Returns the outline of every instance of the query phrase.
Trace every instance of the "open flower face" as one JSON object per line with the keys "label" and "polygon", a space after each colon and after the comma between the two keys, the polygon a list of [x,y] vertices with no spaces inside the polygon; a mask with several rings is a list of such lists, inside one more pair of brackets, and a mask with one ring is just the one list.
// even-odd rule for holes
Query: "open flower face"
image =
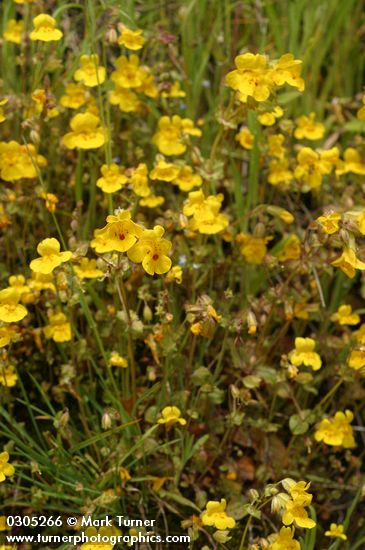
{"label": "open flower face", "polygon": [[40,257],[34,260],[30,264],[30,268],[36,273],[40,273],[46,275],[52,273],[55,268],[71,259],[72,253],[68,251],[64,252],[60,252],[60,243],[54,238],[47,238],[38,244],[37,251]]}

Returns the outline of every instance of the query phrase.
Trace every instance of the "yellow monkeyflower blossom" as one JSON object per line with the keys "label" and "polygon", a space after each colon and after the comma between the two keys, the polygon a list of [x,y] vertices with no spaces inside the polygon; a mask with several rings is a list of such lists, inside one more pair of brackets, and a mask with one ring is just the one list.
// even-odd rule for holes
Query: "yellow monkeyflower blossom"
{"label": "yellow monkeyflower blossom", "polygon": [[163,409],[161,413],[162,417],[157,420],[158,424],[166,424],[166,427],[171,427],[174,423],[178,423],[183,426],[186,425],[186,420],[181,417],[181,412],[179,408],[175,406],[168,406]]}
{"label": "yellow monkeyflower blossom", "polygon": [[365,270],[365,263],[358,259],[355,252],[352,248],[344,248],[341,256],[332,262],[330,263],[335,267],[339,267],[349,278],[353,279],[356,273],[356,269],[361,270]]}
{"label": "yellow monkeyflower blossom", "polygon": [[109,359],[108,366],[111,367],[116,366],[114,367],[127,368],[128,366],[128,361],[117,352],[116,351],[112,351]]}
{"label": "yellow monkeyflower blossom", "polygon": [[182,279],[183,273],[182,268],[179,266],[173,266],[166,276],[165,281],[169,283],[174,282],[178,283],[176,284],[180,284],[182,283]]}
{"label": "yellow monkeyflower blossom", "polygon": [[63,35],[63,32],[57,28],[57,24],[55,19],[49,15],[42,13],[33,19],[34,30],[30,34],[30,39],[33,41],[37,40],[46,42],[51,41],[57,41],[61,39]]}
{"label": "yellow monkeyflower blossom", "polygon": [[97,268],[96,261],[95,259],[82,258],[79,265],[74,265],[74,270],[77,276],[81,279],[93,279],[102,277],[104,275],[103,271]]}
{"label": "yellow monkeyflower blossom", "polygon": [[165,231],[163,227],[157,224],[152,230],[145,230],[140,236],[138,241],[128,252],[128,258],[135,263],[142,263],[142,266],[149,275],[159,274],[163,274],[169,271],[172,263],[170,258],[166,255],[172,247],[172,243],[166,239],[162,238]]}
{"label": "yellow monkeyflower blossom", "polygon": [[80,67],[76,71],[73,76],[74,80],[78,82],[82,82],[84,86],[91,87],[95,87],[104,82],[106,75],[106,69],[102,66],[99,65],[99,58],[97,54],[93,54],[91,55],[82,55],[80,58]]}
{"label": "yellow monkeyflower blossom", "polygon": [[322,182],[323,176],[330,173],[332,169],[331,162],[326,162],[326,154],[317,152],[308,147],[304,147],[299,152],[297,156],[297,165],[294,172],[295,177],[303,182],[302,191],[306,192],[320,187]]}
{"label": "yellow monkeyflower blossom", "polygon": [[276,106],[272,111],[259,114],[257,118],[260,123],[265,126],[271,126],[275,124],[276,120],[277,119],[283,116],[284,112],[282,108],[280,106]]}
{"label": "yellow monkeyflower blossom", "polygon": [[277,252],[271,251],[273,255],[275,255],[277,259],[281,262],[292,261],[299,260],[301,253],[301,246],[300,241],[297,235],[293,234],[292,235],[286,236],[278,243],[279,250]]}
{"label": "yellow monkeyflower blossom", "polygon": [[24,31],[24,21],[20,20],[18,21],[14,19],[10,19],[7,23],[6,27],[3,34],[3,39],[7,41],[12,42],[19,45],[22,41],[22,35]]}
{"label": "yellow monkeyflower blossom", "polygon": [[178,98],[182,98],[186,97],[186,92],[181,89],[181,83],[178,81],[174,81],[171,85],[168,89],[169,90],[164,90],[161,94],[161,96],[165,98],[165,97],[177,99]]}
{"label": "yellow monkeyflower blossom", "polygon": [[74,83],[70,83],[66,85],[66,86],[64,95],[61,96],[59,101],[61,106],[72,109],[77,109],[86,104],[87,100],[87,93],[83,85]]}
{"label": "yellow monkeyflower blossom", "polygon": [[288,184],[292,181],[294,177],[293,172],[289,168],[289,161],[286,159],[274,159],[269,162],[269,167],[268,182],[272,185],[284,185]]}
{"label": "yellow monkeyflower blossom", "polygon": [[121,189],[128,181],[128,179],[117,164],[113,163],[109,165],[104,164],[101,168],[102,177],[97,180],[96,185],[101,188],[104,193],[113,193]]}
{"label": "yellow monkeyflower blossom", "polygon": [[235,60],[236,69],[226,75],[226,84],[234,90],[238,92],[238,99],[245,104],[250,96],[257,101],[266,101],[270,95],[274,83],[271,76],[266,56],[259,54],[246,53],[236,57]]}
{"label": "yellow monkeyflower blossom", "polygon": [[343,540],[347,540],[347,536],[344,533],[344,526],[341,524],[331,523],[330,525],[330,529],[325,532],[325,536],[333,538],[338,538]]}
{"label": "yellow monkeyflower blossom", "polygon": [[72,118],[70,124],[72,132],[65,134],[62,141],[65,146],[70,149],[78,148],[83,149],[94,149],[103,146],[106,140],[106,130],[99,125],[100,121],[99,117],[91,113],[79,113]]}
{"label": "yellow monkeyflower blossom", "polygon": [[353,335],[357,342],[358,342],[361,344],[365,344],[365,323],[361,324],[358,330],[353,333]]}
{"label": "yellow monkeyflower blossom", "polygon": [[351,305],[341,305],[338,309],[336,313],[331,316],[331,320],[336,321],[341,325],[357,325],[360,321],[360,315],[352,313],[352,309]]}
{"label": "yellow monkeyflower blossom", "polygon": [[109,98],[109,102],[113,105],[118,105],[120,110],[123,112],[138,112],[141,108],[142,104],[139,99],[138,95],[130,90],[117,86],[116,85],[115,89],[110,91],[108,96]]}
{"label": "yellow monkeyflower blossom", "polygon": [[124,27],[118,41],[119,44],[125,46],[127,49],[137,51],[135,50],[140,50],[143,46],[145,42],[143,35],[143,30],[139,29],[134,31],[126,27]]}
{"label": "yellow monkeyflower blossom", "polygon": [[5,367],[0,366],[0,384],[6,387],[13,387],[17,384],[18,376],[13,366],[9,366]]}
{"label": "yellow monkeyflower blossom", "polygon": [[301,550],[300,543],[294,539],[294,531],[295,533],[294,527],[287,527],[283,526],[278,534],[275,535],[274,542],[270,543],[269,550]]}
{"label": "yellow monkeyflower blossom", "polygon": [[134,193],[139,196],[146,197],[150,195],[151,191],[149,187],[148,173],[148,169],[146,163],[140,163],[133,171],[130,180]]}
{"label": "yellow monkeyflower blossom", "polygon": [[285,156],[285,149],[283,146],[285,139],[284,135],[280,134],[273,134],[268,137],[268,151],[269,155],[276,158],[280,160],[283,160]]}
{"label": "yellow monkeyflower blossom", "polygon": [[161,153],[168,156],[183,154],[187,148],[183,138],[188,135],[199,137],[201,136],[201,130],[195,127],[192,120],[186,118],[182,119],[179,115],[173,115],[172,117],[164,116],[161,117],[158,124],[158,131],[154,134],[152,141],[158,148]]}
{"label": "yellow monkeyflower blossom", "polygon": [[238,134],[236,134],[235,139],[244,149],[251,150],[253,147],[254,140],[254,136],[251,131],[247,128],[242,128]]}
{"label": "yellow monkeyflower blossom", "polygon": [[91,246],[95,249],[97,253],[103,253],[115,251],[120,252],[125,252],[132,248],[133,246],[142,235],[144,231],[143,228],[138,225],[131,220],[131,215],[130,211],[123,210],[116,215],[109,215],[106,220],[107,224],[101,229],[95,230],[94,235],[95,238],[91,241]]}
{"label": "yellow monkeyflower blossom", "polygon": [[292,87],[297,88],[300,92],[304,91],[305,85],[304,80],[300,77],[302,65],[302,61],[295,59],[291,53],[288,53],[281,56],[277,62],[273,64],[272,69],[271,77],[274,82],[277,86],[281,86],[287,84]]}
{"label": "yellow monkeyflower blossom", "polygon": [[220,530],[230,529],[234,528],[236,524],[235,519],[227,514],[226,509],[226,500],[221,498],[221,501],[208,501],[206,508],[201,514],[201,518],[203,525],[212,526]]}
{"label": "yellow monkeyflower blossom", "polygon": [[13,340],[16,335],[17,331],[16,327],[15,327],[11,325],[3,325],[5,326],[0,326],[0,348],[2,348],[6,346]]}
{"label": "yellow monkeyflower blossom", "polygon": [[322,138],[325,132],[325,128],[323,124],[315,121],[316,116],[314,112],[311,112],[309,116],[301,116],[296,119],[296,128],[294,132],[295,138],[300,139],[318,140]]}
{"label": "yellow monkeyflower blossom", "polygon": [[304,508],[309,505],[308,499],[306,495],[300,495],[295,498],[286,501],[285,506],[285,510],[282,517],[282,521],[286,526],[290,525],[294,523],[299,527],[311,529],[316,525],[315,521],[308,517],[308,513]]}
{"label": "yellow monkeyflower blossom", "polygon": [[194,173],[192,167],[188,166],[184,166],[180,168],[177,177],[173,180],[173,184],[177,185],[181,191],[185,192],[189,192],[195,187],[200,187],[203,182],[202,177],[198,174]]}
{"label": "yellow monkeyflower blossom", "polygon": [[139,204],[142,206],[149,208],[155,208],[161,205],[165,202],[165,198],[162,196],[150,194],[149,195],[141,199],[140,198]]}
{"label": "yellow monkeyflower blossom", "polygon": [[58,240],[54,238],[46,238],[39,243],[37,247],[37,251],[40,257],[31,261],[30,266],[31,270],[37,273],[41,273],[46,275],[52,273],[55,268],[71,259],[73,253],[69,251],[61,252],[60,249],[60,244]]}
{"label": "yellow monkeyflower blossom", "polygon": [[341,214],[340,214],[336,212],[332,212],[325,215],[318,217],[316,221],[320,224],[323,231],[328,234],[333,234],[339,231],[339,223],[341,220]]}
{"label": "yellow monkeyflower blossom", "polygon": [[344,411],[346,412],[338,411],[333,418],[327,418],[322,420],[317,427],[314,437],[316,441],[320,442],[322,441],[328,445],[333,446],[341,446],[345,448],[355,448],[355,443],[353,431],[351,424],[354,417],[352,412],[349,410]]}
{"label": "yellow monkeyflower blossom", "polygon": [[347,359],[347,363],[349,367],[355,370],[359,370],[363,368],[365,365],[365,349],[356,349],[351,351]]}
{"label": "yellow monkeyflower blossom", "polygon": [[43,330],[45,335],[47,339],[52,339],[56,342],[61,343],[70,341],[72,336],[71,329],[71,325],[68,321],[64,313],[60,312],[53,314],[49,315],[49,325],[45,326]]}
{"label": "yellow monkeyflower blossom", "polygon": [[205,198],[203,190],[190,192],[183,208],[183,214],[189,217],[192,216],[192,220],[190,222],[190,226],[193,231],[197,230],[203,234],[215,234],[225,229],[228,225],[228,218],[223,214],[219,212],[224,198],[223,194],[212,195]]}
{"label": "yellow monkeyflower blossom", "polygon": [[289,359],[293,365],[298,366],[302,365],[309,366],[315,371],[320,369],[322,365],[322,361],[320,355],[314,351],[316,343],[312,338],[308,338],[296,337],[295,340],[295,349],[289,353]]}
{"label": "yellow monkeyflower blossom", "polygon": [[129,58],[123,55],[117,58],[116,63],[116,70],[111,73],[111,80],[116,83],[117,88],[128,89],[133,88],[131,89],[140,88],[143,84],[143,82],[147,75],[145,70],[140,65],[140,60],[138,56],[133,53]]}
{"label": "yellow monkeyflower blossom", "polygon": [[236,240],[239,245],[239,249],[242,256],[243,256],[247,263],[257,265],[262,264],[267,253],[267,244],[273,237],[258,237],[245,233],[241,233],[237,235]]}
{"label": "yellow monkeyflower blossom", "polygon": [[6,477],[10,477],[14,475],[15,471],[15,470],[14,466],[8,463],[9,459],[9,455],[8,452],[4,451],[4,452],[0,453],[0,482],[1,482],[5,481]]}
{"label": "yellow monkeyflower blossom", "polygon": [[46,159],[41,155],[37,154],[34,144],[22,145],[13,140],[9,142],[0,142],[0,176],[3,180],[8,181],[18,180],[24,178],[28,179],[37,178],[37,171],[35,166],[39,168],[47,165]]}
{"label": "yellow monkeyflower blossom", "polygon": [[340,175],[348,173],[353,173],[359,175],[365,175],[365,164],[362,160],[359,153],[356,149],[350,147],[345,150],[344,155],[344,159],[342,163],[340,163],[336,170],[336,174]]}
{"label": "yellow monkeyflower blossom", "polygon": [[29,288],[26,284],[26,280],[24,276],[22,275],[13,275],[8,278],[9,286],[10,287],[16,288],[19,292],[22,299],[22,295],[28,292]]}
{"label": "yellow monkeyflower blossom", "polygon": [[18,289],[13,287],[9,287],[0,291],[0,321],[7,323],[11,323],[20,321],[27,315],[28,311],[23,305],[19,304],[21,294]]}
{"label": "yellow monkeyflower blossom", "polygon": [[163,181],[170,182],[176,179],[180,171],[180,167],[175,165],[171,163],[167,163],[167,162],[163,160],[159,160],[157,164],[150,173],[150,180],[158,180]]}

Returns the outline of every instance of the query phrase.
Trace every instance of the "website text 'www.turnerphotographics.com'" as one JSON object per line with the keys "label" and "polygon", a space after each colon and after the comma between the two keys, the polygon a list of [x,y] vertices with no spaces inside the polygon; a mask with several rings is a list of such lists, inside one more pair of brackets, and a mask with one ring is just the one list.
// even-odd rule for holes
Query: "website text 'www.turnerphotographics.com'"
{"label": "website text 'www.turnerphotographics.com'", "polygon": [[[170,543],[174,544],[182,543],[188,547],[190,540],[189,535],[170,535],[162,536],[156,532],[156,520],[140,519],[131,519],[124,516],[106,516],[102,519],[94,519],[90,516],[84,516],[80,518],[73,516],[65,518],[61,516],[42,516],[7,516],[6,521],[6,529],[12,530],[1,533],[0,545],[28,544],[35,547],[46,544],[52,546],[66,543],[75,546],[86,544],[104,545],[123,545],[130,547],[146,544],[153,544],[160,545]],[[59,530],[63,527],[68,530],[71,528],[79,530],[73,534],[54,534],[55,529]],[[49,529],[54,533],[48,533]],[[25,535],[23,529],[27,531]]]}

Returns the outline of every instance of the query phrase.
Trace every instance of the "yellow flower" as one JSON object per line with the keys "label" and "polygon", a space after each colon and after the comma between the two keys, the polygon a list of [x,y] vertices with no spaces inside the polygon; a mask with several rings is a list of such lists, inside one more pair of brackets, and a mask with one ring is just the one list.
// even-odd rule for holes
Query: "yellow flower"
{"label": "yellow flower", "polygon": [[184,206],[183,211],[184,215],[189,217],[192,216],[193,218],[190,222],[190,226],[193,231],[197,230],[203,234],[215,234],[225,229],[228,225],[228,218],[223,214],[219,213],[220,208],[224,198],[223,194],[213,195],[205,197],[203,191],[199,190],[190,192]]}
{"label": "yellow flower", "polygon": [[316,343],[312,338],[295,337],[295,349],[289,353],[289,358],[292,364],[296,366],[304,365],[309,366],[315,371],[320,369],[322,365],[322,361],[320,355],[314,351]]}
{"label": "yellow flower", "polygon": [[330,523],[330,528],[329,530],[325,532],[325,536],[335,538],[339,538],[343,540],[347,540],[347,536],[344,533],[344,526],[340,524],[338,525],[334,523]]}
{"label": "yellow flower", "polygon": [[117,366],[115,367],[126,368],[128,367],[128,361],[117,352],[116,351],[112,351],[110,357],[108,365],[110,367]]}
{"label": "yellow flower", "polygon": [[60,252],[60,244],[56,238],[46,238],[39,243],[37,247],[37,251],[40,257],[30,262],[30,269],[36,273],[41,273],[46,275],[52,273],[55,268],[71,259],[72,255],[71,251]]}
{"label": "yellow flower", "polygon": [[245,104],[250,96],[257,101],[266,101],[270,95],[274,83],[271,77],[266,56],[258,54],[246,53],[236,57],[235,60],[236,69],[227,74],[226,79],[226,84],[234,90],[238,92],[238,99]]}
{"label": "yellow flower", "polygon": [[135,263],[141,263],[145,271],[150,275],[159,274],[163,274],[169,271],[171,267],[171,259],[165,254],[170,250],[172,245],[170,241],[162,238],[165,232],[163,226],[157,225],[151,230],[146,230],[140,235],[139,240],[128,252],[128,256],[131,261]]}
{"label": "yellow flower", "polygon": [[336,212],[332,212],[328,214],[318,217],[316,221],[319,222],[323,231],[328,234],[333,234],[339,231],[339,223],[341,220],[341,214],[340,214]]}
{"label": "yellow flower", "polygon": [[148,196],[140,200],[139,203],[142,206],[149,208],[155,208],[161,205],[165,202],[165,198],[162,196],[149,194]]}
{"label": "yellow flower", "polygon": [[202,334],[203,328],[203,327],[202,323],[198,322],[194,323],[193,323],[190,328],[191,332],[196,336]]}
{"label": "yellow flower", "polygon": [[94,234],[95,238],[91,242],[91,246],[95,249],[97,253],[103,253],[115,251],[120,252],[126,252],[137,242],[137,238],[141,237],[143,230],[142,228],[131,220],[131,212],[123,210],[116,215],[109,215],[107,218],[107,224],[101,229],[95,230]]}
{"label": "yellow flower", "polygon": [[273,110],[269,112],[265,112],[259,115],[258,116],[257,118],[260,123],[265,126],[271,126],[275,124],[276,120],[277,119],[283,116],[284,112],[282,108],[280,106],[276,106]]}
{"label": "yellow flower", "polygon": [[267,253],[267,244],[273,237],[255,237],[255,236],[243,233],[238,234],[236,239],[239,244],[239,248],[240,252],[245,259],[247,263],[257,265],[263,263],[265,256]]}
{"label": "yellow flower", "polygon": [[331,320],[336,321],[341,325],[357,325],[360,321],[360,315],[352,313],[352,309],[351,305],[341,305],[338,309],[336,313],[331,316]]}
{"label": "yellow flower", "polygon": [[167,428],[171,427],[174,423],[178,423],[181,425],[186,425],[186,421],[185,419],[181,417],[181,412],[179,408],[174,406],[166,406],[162,411],[162,417],[158,419],[158,424],[166,424]]}
{"label": "yellow flower", "polygon": [[182,98],[186,97],[186,95],[185,91],[181,90],[181,85],[179,81],[174,81],[168,90],[166,90],[162,91],[161,96],[165,98],[165,97],[172,98]]}
{"label": "yellow flower", "polygon": [[285,149],[283,146],[283,144],[285,140],[284,135],[280,134],[273,134],[268,137],[268,151],[269,155],[274,157],[280,160],[283,160],[285,156]]}
{"label": "yellow flower", "polygon": [[133,171],[130,180],[134,193],[140,196],[145,197],[150,195],[151,191],[149,187],[148,176],[148,171],[146,163],[140,163]]}
{"label": "yellow flower", "polygon": [[50,41],[57,41],[61,39],[63,35],[61,30],[57,29],[57,25],[56,20],[52,17],[46,14],[42,13],[33,19],[34,30],[30,34],[30,39],[33,41],[38,40],[47,42]]}
{"label": "yellow flower", "polygon": [[95,259],[82,258],[80,264],[75,266],[74,270],[77,276],[81,279],[90,279],[99,278],[103,276],[104,272],[97,268]]}
{"label": "yellow flower", "polygon": [[29,287],[25,284],[26,282],[25,277],[22,275],[13,275],[8,278],[9,286],[14,288],[18,290],[20,294],[21,299],[23,297],[21,296],[29,291]]}
{"label": "yellow flower", "polygon": [[78,82],[82,82],[85,86],[90,87],[95,87],[104,82],[106,75],[106,69],[99,65],[99,58],[97,54],[90,55],[82,55],[80,58],[80,68],[75,71],[74,75],[74,79]]}
{"label": "yellow flower", "polygon": [[70,323],[67,321],[67,317],[61,312],[49,315],[49,324],[43,329],[45,335],[47,339],[52,339],[56,342],[61,343],[70,341],[72,336]]}
{"label": "yellow flower", "polygon": [[206,506],[206,510],[201,513],[201,518],[203,525],[212,526],[220,530],[230,529],[234,528],[236,523],[233,517],[229,516],[226,512],[226,500],[221,498],[221,501],[208,501]]}
{"label": "yellow flower", "polygon": [[79,113],[73,117],[70,123],[71,128],[73,131],[66,134],[63,138],[63,144],[70,149],[78,148],[83,149],[93,149],[101,147],[106,141],[106,130],[100,126],[100,120],[98,116],[90,113]]}
{"label": "yellow flower", "polygon": [[354,351],[353,349],[347,359],[347,363],[349,367],[355,369],[353,370],[358,370],[362,369],[365,365],[365,350],[361,349],[356,350],[356,348]]}
{"label": "yellow flower", "polygon": [[172,117],[164,116],[160,118],[158,125],[158,130],[153,136],[152,141],[158,148],[161,153],[168,156],[175,155],[180,155],[184,153],[187,147],[183,141],[184,135],[192,135],[197,137],[201,137],[201,130],[195,128],[192,121],[186,118],[182,119],[177,115],[173,115]]}
{"label": "yellow flower", "polygon": [[304,497],[302,502],[306,502],[305,506],[309,506],[311,504],[312,500],[312,496],[311,494],[307,492],[311,484],[312,483],[304,481],[300,481],[296,483],[289,483],[288,491],[292,499],[294,500],[299,497]]}
{"label": "yellow flower", "polygon": [[308,514],[304,507],[308,505],[308,499],[306,495],[301,495],[293,499],[288,500],[285,505],[285,510],[282,517],[282,522],[286,525],[291,525],[293,522],[299,527],[311,529],[316,525],[315,521],[309,518]]}
{"label": "yellow flower", "polygon": [[344,248],[343,252],[342,252],[341,256],[331,263],[332,266],[338,267],[350,278],[354,278],[357,269],[361,270],[365,270],[365,263],[359,260],[356,256],[355,251],[351,248]]}
{"label": "yellow flower", "polygon": [[7,41],[12,42],[16,44],[21,44],[22,40],[22,36],[24,29],[24,24],[23,20],[19,20],[11,19],[7,23],[5,30],[4,29],[3,39]]}
{"label": "yellow flower", "polygon": [[272,185],[284,184],[283,185],[290,183],[293,179],[293,172],[289,168],[289,162],[287,159],[275,160],[277,159],[269,161],[269,167],[268,182]]}
{"label": "yellow flower", "polygon": [[120,477],[122,481],[128,481],[132,479],[132,478],[129,472],[126,468],[122,467],[120,467],[119,472]]}
{"label": "yellow flower", "polygon": [[128,179],[122,172],[120,167],[117,164],[113,163],[109,165],[104,164],[101,168],[101,172],[103,176],[97,180],[96,185],[101,188],[104,193],[111,193],[115,192],[119,190],[127,183]]}
{"label": "yellow flower", "polygon": [[0,366],[0,384],[6,387],[11,387],[15,386],[18,379],[18,378],[17,374],[13,366],[9,366],[5,367]]}
{"label": "yellow flower", "polygon": [[0,142],[0,175],[3,180],[10,181],[26,178],[33,178],[37,177],[37,171],[33,164],[39,167],[44,167],[47,163],[46,159],[41,155],[38,155],[33,144],[21,145],[15,141],[11,141],[9,142]]}
{"label": "yellow flower", "polygon": [[87,93],[83,85],[71,83],[66,85],[65,94],[61,96],[60,100],[60,104],[64,107],[73,109],[77,109],[84,105],[87,101]]}
{"label": "yellow flower", "polygon": [[301,60],[295,60],[293,54],[289,53],[281,56],[279,60],[273,65],[271,76],[276,85],[281,86],[285,84],[285,83],[297,89],[301,92],[304,90],[305,86],[304,80],[300,77],[302,62]]}
{"label": "yellow flower", "polygon": [[273,543],[269,545],[269,550],[302,550],[299,542],[293,538],[294,536],[294,527],[282,527],[279,533],[275,535],[275,539]]}
{"label": "yellow flower", "polygon": [[0,327],[0,348],[4,347],[10,343],[16,335],[17,331],[16,327],[14,327],[11,325],[5,325]]}
{"label": "yellow flower", "polygon": [[171,163],[168,163],[163,160],[159,160],[157,165],[150,173],[150,179],[155,180],[159,180],[169,182],[175,180],[178,175],[180,171],[180,167],[175,165]]}
{"label": "yellow flower", "polygon": [[365,175],[365,163],[361,159],[359,152],[353,148],[347,148],[344,153],[344,159],[343,163],[340,163],[336,171],[336,175],[340,175],[348,173],[352,173],[360,175]]}
{"label": "yellow flower", "polygon": [[357,341],[358,342],[361,344],[365,344],[365,323],[362,323],[358,330],[353,333],[353,335]]}
{"label": "yellow flower", "polygon": [[177,177],[173,180],[173,184],[177,185],[181,191],[187,192],[191,191],[194,187],[198,187],[202,185],[203,180],[199,174],[194,173],[192,167],[188,166],[183,166],[179,171]]}
{"label": "yellow flower", "polygon": [[4,452],[0,453],[0,482],[1,482],[5,481],[6,477],[10,477],[14,475],[15,471],[15,469],[12,465],[8,463],[9,459],[9,455],[8,452],[4,451]]}
{"label": "yellow flower", "polygon": [[303,147],[299,152],[297,156],[297,162],[298,164],[294,172],[295,177],[303,182],[302,191],[306,192],[320,187],[322,182],[323,175],[331,173],[332,167],[331,162],[327,160],[326,156],[324,152],[320,154],[313,150],[307,147]]}
{"label": "yellow flower", "polygon": [[7,323],[17,322],[23,319],[27,315],[28,311],[23,305],[19,304],[20,297],[20,293],[17,289],[12,287],[8,287],[0,291],[0,321]]}
{"label": "yellow flower", "polygon": [[116,85],[115,89],[110,91],[108,96],[109,98],[109,102],[113,105],[118,105],[120,110],[123,112],[138,112],[140,109],[142,104],[137,95],[133,92],[127,89],[117,86]]}
{"label": "yellow flower", "polygon": [[134,31],[126,27],[124,27],[118,41],[119,44],[124,46],[130,50],[140,50],[143,46],[145,42],[143,35],[143,30],[138,29]]}
{"label": "yellow flower", "polygon": [[327,418],[322,420],[318,426],[314,436],[316,441],[322,441],[328,445],[333,446],[341,446],[345,448],[355,448],[355,442],[352,427],[350,424],[353,419],[353,413],[347,409],[345,412],[338,411],[333,418]]}
{"label": "yellow flower", "polygon": [[320,123],[315,121],[315,113],[311,112],[309,116],[301,116],[295,120],[297,126],[294,132],[295,138],[300,139],[319,140],[324,136],[325,130],[324,125]]}
{"label": "yellow flower", "polygon": [[235,136],[235,140],[239,142],[240,145],[244,148],[250,151],[253,147],[254,139],[254,135],[252,134],[248,128],[244,128]]}
{"label": "yellow flower", "polygon": [[182,273],[183,275],[182,268],[179,266],[173,266],[165,278],[166,282],[170,283],[172,282],[176,282],[177,284],[181,284],[182,282]]}
{"label": "yellow flower", "polygon": [[111,75],[111,80],[115,83],[118,88],[126,89],[135,88],[140,88],[148,73],[139,65],[140,61],[139,57],[133,53],[130,57],[120,56],[116,61],[117,68]]}

